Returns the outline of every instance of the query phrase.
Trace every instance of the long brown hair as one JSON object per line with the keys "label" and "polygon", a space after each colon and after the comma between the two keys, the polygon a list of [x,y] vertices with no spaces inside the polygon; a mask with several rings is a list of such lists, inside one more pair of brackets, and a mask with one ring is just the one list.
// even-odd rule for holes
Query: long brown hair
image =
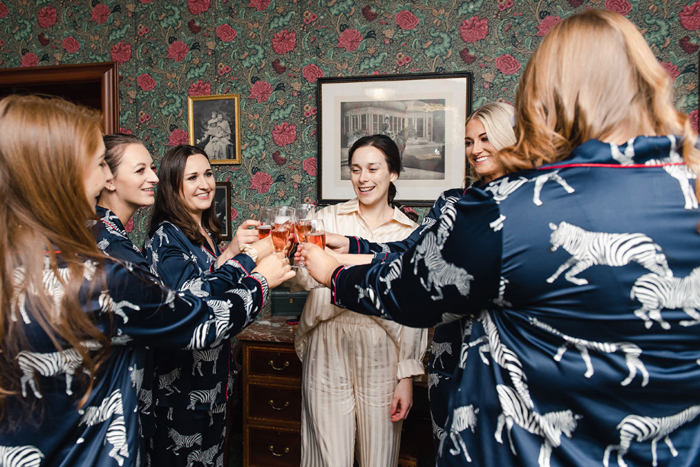
{"label": "long brown hair", "polygon": [[673,107],[670,77],[660,65],[638,29],[628,20],[617,13],[601,10],[588,10],[565,19],[552,29],[529,61],[519,84],[516,99],[516,134],[518,141],[515,145],[502,151],[500,155],[506,172],[535,167],[565,158],[575,147],[591,139],[601,139],[622,133],[632,136],[677,134],[683,136],[683,154],[686,162],[696,173],[700,167],[699,153],[693,147],[698,137],[691,128],[688,117]]}
{"label": "long brown hair", "polygon": [[[161,162],[158,172],[160,180],[156,193],[152,217],[150,223],[149,236],[153,236],[162,222],[169,221],[178,227],[190,241],[199,246],[207,244],[207,240],[200,232],[199,227],[183,203],[182,190],[184,179],[184,173],[187,160],[190,156],[200,154],[209,159],[206,153],[197,147],[186,145],[180,145],[174,147],[166,153]],[[202,226],[210,232],[214,243],[218,245],[220,238],[221,226],[215,211],[214,201],[211,206],[202,213]]]}
{"label": "long brown hair", "polygon": [[[106,357],[110,342],[97,328],[81,305],[79,292],[84,283],[85,261],[91,260],[97,262],[98,273],[102,272],[101,261],[104,257],[96,247],[95,237],[86,226],[86,221],[95,215],[85,194],[84,171],[89,159],[98,149],[101,136],[99,114],[60,99],[35,96],[8,96],[0,101],[0,227],[0,260],[1,264],[0,297],[0,418],[5,417],[8,398],[19,394],[20,371],[16,359],[20,351],[32,349],[28,337],[29,328],[36,334],[36,324],[40,327],[58,351],[73,347],[82,356],[84,368],[94,375]],[[51,270],[61,283],[65,292],[58,308],[43,283],[42,274]],[[95,340],[102,345],[103,351],[92,356],[80,342]],[[33,405],[37,399],[17,397],[16,401]],[[85,403],[93,384],[91,377],[81,403]],[[59,267],[68,267],[69,276],[60,277]],[[19,310],[27,312],[30,323],[25,322]]]}

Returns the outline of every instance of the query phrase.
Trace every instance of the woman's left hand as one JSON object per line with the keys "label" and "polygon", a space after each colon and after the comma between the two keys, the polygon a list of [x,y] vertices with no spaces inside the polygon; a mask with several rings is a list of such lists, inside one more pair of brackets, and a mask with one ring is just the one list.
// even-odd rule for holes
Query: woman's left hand
{"label": "woman's left hand", "polygon": [[340,263],[317,246],[309,243],[301,243],[301,257],[306,268],[314,279],[326,287],[330,287],[331,283],[331,277],[333,273],[340,265]]}
{"label": "woman's left hand", "polygon": [[257,228],[260,224],[260,221],[249,219],[239,226],[233,239],[229,247],[232,249],[232,257],[239,253],[240,253],[240,245],[252,243],[258,241],[259,237]]}
{"label": "woman's left hand", "polygon": [[400,380],[394,392],[391,408],[391,421],[395,422],[406,419],[412,407],[413,380],[411,377],[407,377]]}

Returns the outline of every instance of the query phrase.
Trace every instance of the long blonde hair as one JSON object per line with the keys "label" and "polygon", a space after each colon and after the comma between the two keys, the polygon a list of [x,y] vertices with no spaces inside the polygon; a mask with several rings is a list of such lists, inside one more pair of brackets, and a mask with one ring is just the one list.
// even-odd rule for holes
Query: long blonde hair
{"label": "long blonde hair", "polygon": [[[20,351],[32,349],[27,335],[30,326],[35,334],[39,325],[58,351],[72,346],[81,354],[85,368],[93,375],[106,356],[109,342],[83,310],[79,298],[84,279],[84,261],[91,259],[98,262],[98,272],[103,256],[96,247],[95,237],[86,226],[86,221],[94,215],[85,193],[84,172],[88,160],[98,149],[101,136],[99,115],[95,112],[69,103],[60,99],[35,96],[8,96],[0,101],[0,227],[0,275],[0,419],[4,416],[8,397],[18,395],[20,376],[16,358]],[[65,290],[58,310],[42,281],[46,262]],[[92,357],[80,343],[86,340],[97,340],[105,350]],[[70,275],[62,278],[58,272],[59,265],[68,268]],[[90,378],[82,403],[86,400],[93,383]],[[36,401],[31,398],[16,398],[33,406]],[[26,313],[31,324],[26,323],[19,310]]]}
{"label": "long blonde hair", "polygon": [[671,82],[667,73],[660,65],[638,29],[620,14],[602,10],[589,10],[570,17],[559,23],[550,31],[528,63],[520,82],[516,96],[516,134],[518,142],[500,153],[505,172],[531,168],[563,159],[577,146],[591,139],[603,139],[612,135],[660,135],[675,134],[684,136],[683,152],[686,163],[697,172],[700,167],[697,150],[693,149],[697,136],[691,129],[688,117],[675,109],[672,102]]}
{"label": "long blonde hair", "polygon": [[[474,118],[483,124],[488,140],[494,147],[498,151],[506,147],[514,145],[516,141],[513,125],[514,107],[510,104],[498,102],[492,102],[482,106],[472,113],[467,120],[467,126]],[[481,179],[481,175],[479,175],[471,164],[468,164],[469,168],[469,182],[474,183]],[[495,152],[492,156],[497,165],[501,165],[499,154]]]}

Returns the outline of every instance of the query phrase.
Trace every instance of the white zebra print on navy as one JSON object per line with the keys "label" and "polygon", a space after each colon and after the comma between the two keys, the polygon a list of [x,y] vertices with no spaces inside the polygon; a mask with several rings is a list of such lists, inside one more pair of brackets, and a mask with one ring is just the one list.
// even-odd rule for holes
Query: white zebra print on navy
{"label": "white zebra print on navy", "polygon": [[650,329],[654,322],[658,322],[663,329],[669,330],[671,325],[661,317],[661,309],[683,309],[692,320],[682,320],[679,324],[685,327],[700,324],[700,314],[698,310],[700,306],[700,267],[693,269],[689,275],[683,278],[663,277],[653,273],[646,274],[638,278],[632,287],[630,296],[632,300],[637,299],[643,306],[635,311],[635,315],[643,320],[646,328]]}
{"label": "white zebra print on navy", "polygon": [[547,283],[553,283],[565,270],[572,268],[564,275],[567,280],[577,285],[583,285],[588,284],[588,280],[575,276],[594,265],[601,265],[615,267],[624,266],[634,261],[653,272],[668,277],[674,276],[660,247],[648,236],[638,233],[624,233],[620,234],[599,232],[591,232],[566,222],[561,222],[557,225],[553,223],[548,224],[552,231],[550,238],[550,251],[554,252],[560,247],[572,255],[554,274],[547,279]]}
{"label": "white zebra print on navy", "polygon": [[204,376],[202,370],[202,366],[203,362],[208,362],[213,364],[212,373],[216,375],[216,365],[215,363],[219,356],[223,347],[224,346],[219,345],[218,347],[206,350],[193,350],[193,360],[192,375],[195,375],[195,371],[198,371],[200,376]]}
{"label": "white zebra print on navy", "polygon": [[513,454],[518,455],[511,433],[514,425],[543,438],[538,459],[539,467],[549,467],[553,448],[561,446],[561,433],[570,439],[577,427],[577,421],[581,417],[568,410],[540,414],[529,409],[519,395],[510,387],[500,384],[496,387],[502,412],[498,417],[495,438],[497,442],[503,443],[502,432],[505,426]]}
{"label": "white zebra print on navy", "polygon": [[158,389],[164,389],[167,391],[166,395],[172,395],[175,391],[180,393],[180,390],[173,384],[176,380],[180,378],[181,374],[181,368],[177,368],[164,375],[160,375],[158,378]]}
{"label": "white zebra print on navy", "polygon": [[198,450],[192,451],[187,458],[187,463],[186,467],[193,467],[194,463],[197,462],[202,464],[205,466],[211,465],[214,461],[214,458],[219,451],[219,445],[215,445],[204,451]]}
{"label": "white zebra print on navy", "polygon": [[213,389],[205,390],[199,390],[191,391],[189,394],[190,403],[187,408],[189,410],[194,410],[197,403],[202,403],[209,404],[210,406],[209,410],[212,411],[216,402],[216,398],[221,392],[221,382],[218,382]]}
{"label": "white zebra print on navy", "polygon": [[39,467],[42,461],[45,456],[39,449],[34,446],[28,445],[23,446],[0,446],[0,466],[5,467]]}
{"label": "white zebra print on navy", "polygon": [[172,439],[173,444],[166,449],[172,450],[175,454],[179,449],[186,448],[190,448],[196,445],[202,446],[202,436],[199,432],[192,435],[183,435],[178,432],[172,428],[168,428],[168,437]]}
{"label": "white zebra print on navy", "polygon": [[553,358],[555,362],[560,362],[565,352],[571,347],[577,348],[586,366],[586,371],[584,375],[586,378],[590,378],[594,375],[594,370],[589,351],[590,350],[601,353],[621,353],[624,357],[630,374],[620,384],[625,387],[632,382],[638,370],[642,376],[642,381],[641,386],[644,387],[649,383],[649,373],[640,358],[642,351],[637,345],[630,342],[598,342],[590,341],[565,335],[551,326],[535,318],[531,317],[529,319],[531,324],[562,338],[565,342],[559,347],[557,352]]}
{"label": "white zebra print on navy", "polygon": [[610,454],[614,451],[618,452],[617,461],[619,467],[626,467],[623,458],[630,448],[632,441],[643,442],[650,441],[653,461],[651,465],[658,466],[656,444],[662,440],[666,443],[673,457],[677,457],[678,453],[669,436],[682,426],[694,420],[700,413],[700,405],[694,405],[674,415],[663,417],[648,417],[637,415],[630,415],[624,418],[618,425],[620,440],[618,445],[607,445],[604,453],[603,464],[608,467]]}
{"label": "white zebra print on navy", "polygon": [[477,423],[477,415],[480,410],[472,405],[467,406],[459,407],[453,411],[453,415],[449,432],[449,435],[454,445],[450,450],[450,454],[456,456],[462,453],[466,461],[471,463],[472,459],[469,455],[461,433],[468,429],[474,434]]}
{"label": "white zebra print on navy", "polygon": [[418,274],[418,266],[419,262],[424,261],[427,270],[426,274],[420,277],[420,281],[426,291],[436,291],[431,297],[435,301],[444,299],[442,288],[448,286],[455,286],[462,296],[468,296],[470,289],[470,282],[474,277],[468,273],[464,269],[447,262],[443,257],[434,232],[430,231],[424,235],[422,242],[418,244],[415,250],[414,255],[411,261],[414,265],[414,274]]}
{"label": "white zebra print on navy", "polygon": [[[120,466],[123,465],[124,459],[129,457],[126,431],[121,391],[118,389],[111,393],[108,397],[102,400],[100,406],[91,406],[79,411],[82,416],[78,425],[94,426],[105,422],[112,419],[107,429],[104,443],[109,442],[113,447],[109,454],[109,456],[115,459]],[[79,438],[77,442],[79,444],[84,442],[84,438]],[[114,414],[119,416],[113,418]]]}

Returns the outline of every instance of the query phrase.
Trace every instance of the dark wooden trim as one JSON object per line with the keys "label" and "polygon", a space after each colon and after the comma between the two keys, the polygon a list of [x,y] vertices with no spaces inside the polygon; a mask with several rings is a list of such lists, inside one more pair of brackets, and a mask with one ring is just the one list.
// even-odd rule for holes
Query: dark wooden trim
{"label": "dark wooden trim", "polygon": [[100,82],[101,90],[101,101],[105,134],[117,133],[119,129],[119,98],[118,85],[119,81],[118,66],[117,62],[104,62],[106,63],[83,64],[50,66],[43,66],[27,68],[0,69],[0,87],[15,85],[50,85],[88,83]]}

